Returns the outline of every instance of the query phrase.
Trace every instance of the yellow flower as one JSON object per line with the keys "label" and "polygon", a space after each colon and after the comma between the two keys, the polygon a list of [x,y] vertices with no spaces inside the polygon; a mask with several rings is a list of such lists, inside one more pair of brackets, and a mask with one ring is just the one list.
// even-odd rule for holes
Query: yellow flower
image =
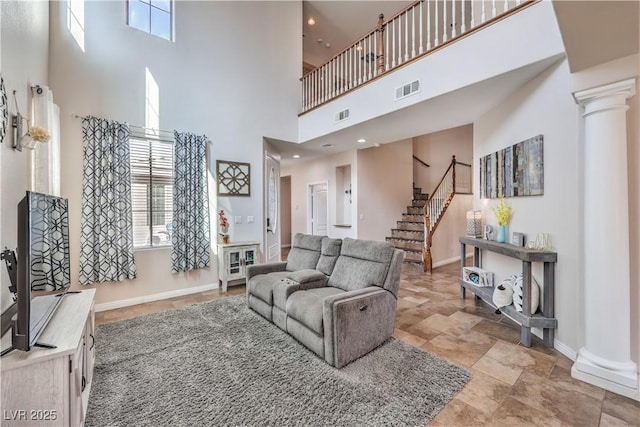
{"label": "yellow flower", "polygon": [[511,220],[512,209],[511,205],[506,203],[504,198],[501,198],[497,206],[492,209],[498,223],[498,225],[505,225]]}
{"label": "yellow flower", "polygon": [[46,142],[50,139],[50,135],[46,130],[42,128],[37,126],[32,126],[34,127],[29,128],[28,134],[30,135],[33,140],[44,143],[45,142]]}

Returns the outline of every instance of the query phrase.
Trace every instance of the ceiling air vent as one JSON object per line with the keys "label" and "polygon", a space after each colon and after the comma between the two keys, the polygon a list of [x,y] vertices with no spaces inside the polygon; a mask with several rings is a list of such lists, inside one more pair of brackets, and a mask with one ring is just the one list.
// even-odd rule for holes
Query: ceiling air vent
{"label": "ceiling air vent", "polygon": [[349,113],[350,115],[349,109],[345,109],[345,110],[339,112],[335,114],[335,122],[339,122],[345,120],[349,118]]}
{"label": "ceiling air vent", "polygon": [[420,87],[420,80],[416,80],[412,82],[404,85],[400,87],[396,88],[395,95],[396,100],[409,96],[419,91]]}

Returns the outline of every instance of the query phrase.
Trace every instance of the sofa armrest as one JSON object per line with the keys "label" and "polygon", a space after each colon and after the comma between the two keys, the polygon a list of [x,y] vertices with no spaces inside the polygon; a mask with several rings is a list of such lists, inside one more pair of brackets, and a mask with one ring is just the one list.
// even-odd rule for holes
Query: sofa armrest
{"label": "sofa armrest", "polygon": [[246,278],[247,282],[253,277],[258,275],[271,273],[276,272],[284,271],[287,263],[285,262],[275,262],[277,263],[259,264],[247,266],[246,271]]}
{"label": "sofa armrest", "polygon": [[328,280],[326,276],[320,272],[308,269],[306,270],[300,270],[289,274],[287,279],[284,279],[274,285],[274,305],[283,310],[286,310],[286,302],[290,295],[297,291],[325,287]]}
{"label": "sofa armrest", "polygon": [[364,355],[384,342],[393,334],[397,305],[397,300],[392,293],[380,287],[373,286],[327,297],[324,301],[323,314],[325,354],[325,360],[332,365],[339,368]]}
{"label": "sofa armrest", "polygon": [[322,273],[316,270],[310,269],[303,269],[305,270],[300,270],[292,272],[287,276],[287,278],[300,284],[308,283],[309,282],[326,281],[327,277]]}

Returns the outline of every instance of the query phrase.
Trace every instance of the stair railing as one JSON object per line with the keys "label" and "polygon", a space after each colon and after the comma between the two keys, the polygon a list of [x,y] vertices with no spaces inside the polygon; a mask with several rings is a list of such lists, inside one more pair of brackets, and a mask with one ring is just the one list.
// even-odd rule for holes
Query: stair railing
{"label": "stair railing", "polygon": [[307,112],[391,71],[423,56],[470,33],[504,18],[541,0],[418,0],[388,20],[384,21],[384,15],[380,14],[376,27],[324,64],[305,74],[301,79],[302,104],[301,113]]}
{"label": "stair railing", "polygon": [[424,221],[424,242],[422,250],[424,272],[432,273],[432,256],[431,251],[433,235],[443,216],[457,191],[457,183],[456,166],[464,167],[470,178],[471,165],[457,161],[454,155],[450,164],[437,186],[425,204],[423,209]]}
{"label": "stair railing", "polygon": [[413,159],[419,163],[420,164],[426,167],[430,167],[430,165],[423,161],[419,158],[417,156],[413,155]]}

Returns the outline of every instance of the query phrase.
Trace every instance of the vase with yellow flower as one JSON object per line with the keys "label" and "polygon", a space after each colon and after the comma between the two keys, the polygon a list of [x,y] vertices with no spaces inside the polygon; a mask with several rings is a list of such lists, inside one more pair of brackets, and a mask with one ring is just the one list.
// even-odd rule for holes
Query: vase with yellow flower
{"label": "vase with yellow flower", "polygon": [[511,205],[506,202],[504,198],[501,198],[499,201],[497,206],[492,209],[495,216],[498,224],[498,231],[496,241],[500,243],[506,243],[506,226],[509,222],[511,218],[512,213],[512,209]]}

